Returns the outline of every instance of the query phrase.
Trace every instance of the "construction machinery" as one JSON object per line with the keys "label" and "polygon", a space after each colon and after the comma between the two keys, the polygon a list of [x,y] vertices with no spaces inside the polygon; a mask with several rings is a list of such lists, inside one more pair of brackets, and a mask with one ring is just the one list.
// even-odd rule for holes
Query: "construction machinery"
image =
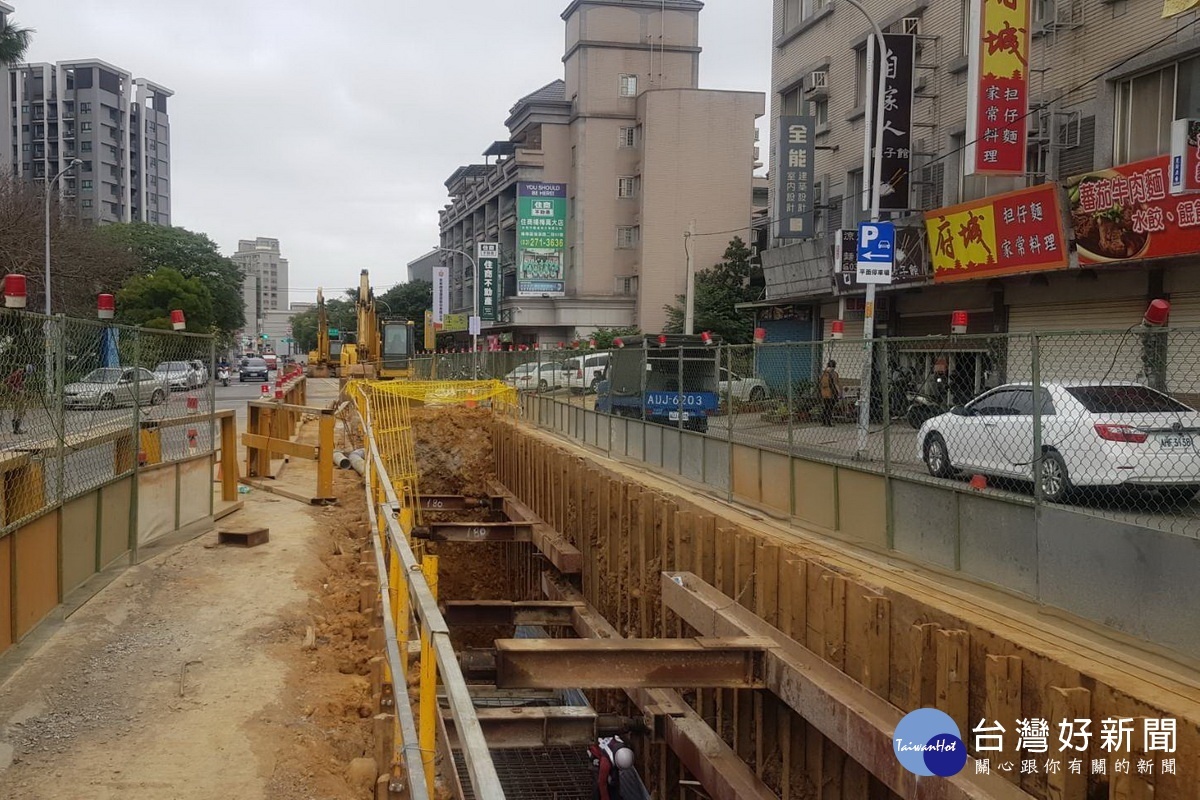
{"label": "construction machinery", "polygon": [[349,358],[344,358],[343,363],[348,367],[344,373],[349,377],[360,377],[370,379],[392,379],[410,377],[415,344],[414,323],[408,320],[380,319],[374,294],[367,269],[360,272],[360,284],[356,301],[357,337]]}
{"label": "construction machinery", "polygon": [[322,289],[318,287],[317,294],[317,349],[309,352],[306,373],[308,377],[339,377],[342,359],[342,343],[340,339],[340,332],[330,332],[326,307]]}

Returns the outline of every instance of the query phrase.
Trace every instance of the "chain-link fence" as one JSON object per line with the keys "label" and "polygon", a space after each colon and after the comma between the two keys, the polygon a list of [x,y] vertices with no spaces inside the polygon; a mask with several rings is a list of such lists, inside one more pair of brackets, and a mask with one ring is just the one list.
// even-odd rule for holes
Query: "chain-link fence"
{"label": "chain-link fence", "polygon": [[[707,437],[918,480],[967,481],[980,492],[1003,493],[1021,502],[1060,504],[1158,529],[1200,535],[1200,330],[1138,328],[1121,331],[946,336],[805,342],[736,346],[703,344],[699,337],[637,340],[614,350],[542,350],[439,354],[418,363],[423,377],[488,377],[563,404],[701,433]],[[872,364],[871,398],[859,392],[866,364]]]}
{"label": "chain-link fence", "polygon": [[9,527],[61,501],[68,500],[145,465],[210,453],[215,439],[214,398],[212,389],[213,339],[208,336],[142,329],[60,316],[50,317],[7,309],[0,311],[0,465],[3,474],[2,527]]}

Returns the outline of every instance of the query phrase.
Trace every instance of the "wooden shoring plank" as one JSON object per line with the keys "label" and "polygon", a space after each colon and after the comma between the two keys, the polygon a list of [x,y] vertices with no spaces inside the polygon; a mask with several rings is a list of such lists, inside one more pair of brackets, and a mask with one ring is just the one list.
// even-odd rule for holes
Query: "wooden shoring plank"
{"label": "wooden shoring plank", "polygon": [[935,636],[937,644],[937,696],[936,707],[946,713],[958,724],[960,731],[969,730],[968,710],[969,690],[969,657],[970,637],[966,630],[939,630]]}
{"label": "wooden shoring plank", "polygon": [[[778,628],[780,615],[779,574],[780,549],[778,545],[764,543],[760,540],[756,544],[755,562],[756,572],[755,613],[774,627]],[[779,704],[774,696],[762,692],[754,694],[755,742],[755,757],[756,773],[761,778],[766,774],[768,763],[774,763],[779,757]]]}
{"label": "wooden shoring plank", "polygon": [[[755,692],[748,690],[733,690],[733,709],[734,731],[737,753],[748,763],[754,765],[757,774],[761,775],[761,760],[756,759],[755,735],[756,731]],[[735,583],[737,587],[736,602],[747,609],[754,609],[759,588],[755,561],[757,537],[747,531],[739,530],[735,542]]]}
{"label": "wooden shoring plank", "polygon": [[915,623],[911,629],[913,664],[913,673],[910,685],[910,696],[907,703],[907,708],[930,707],[935,706],[937,693],[937,646],[936,633],[942,629],[935,623]]}
{"label": "wooden shoring plank", "polygon": [[[999,720],[1005,729],[1002,735],[1002,753],[1016,753],[1017,736],[1014,721],[1023,717],[1021,710],[1022,682],[1022,661],[1019,657],[987,654],[985,661],[985,700],[984,717],[989,726]],[[1015,783],[1019,782],[1020,773],[1000,771],[1001,776]]]}
{"label": "wooden shoring plank", "polygon": [[[1089,690],[1075,687],[1065,688],[1050,686],[1048,690],[1049,700],[1049,717],[1052,727],[1063,721],[1087,720],[1091,718],[1091,694]],[[1047,800],[1085,800],[1087,792],[1088,769],[1081,764],[1081,769],[1076,775],[1071,772],[1069,765],[1065,763],[1060,771],[1047,775]],[[1073,747],[1064,754],[1067,758],[1081,758],[1086,765],[1089,761],[1087,752],[1075,751]],[[1000,719],[989,715],[989,720]]]}

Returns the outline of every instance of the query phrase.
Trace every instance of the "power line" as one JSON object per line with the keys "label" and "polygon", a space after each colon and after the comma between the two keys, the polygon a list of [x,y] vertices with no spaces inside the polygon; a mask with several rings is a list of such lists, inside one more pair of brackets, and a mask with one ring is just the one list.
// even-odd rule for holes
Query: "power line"
{"label": "power line", "polygon": [[[1014,122],[1019,122],[1048,106],[1082,90],[1114,70],[1143,55],[1200,22],[1200,16],[1151,43],[1140,50],[1130,54],[1116,63],[1105,67],[1101,71],[1066,90],[1049,101],[1032,108]],[[926,162],[921,168],[928,167],[964,150],[968,147],[981,141],[983,137],[978,137],[970,141],[966,141],[960,146]],[[746,226],[734,230],[691,234],[697,236],[722,235],[739,232],[753,226]],[[913,174],[910,168],[900,177],[906,177]],[[781,220],[773,217],[766,222],[773,224]]]}

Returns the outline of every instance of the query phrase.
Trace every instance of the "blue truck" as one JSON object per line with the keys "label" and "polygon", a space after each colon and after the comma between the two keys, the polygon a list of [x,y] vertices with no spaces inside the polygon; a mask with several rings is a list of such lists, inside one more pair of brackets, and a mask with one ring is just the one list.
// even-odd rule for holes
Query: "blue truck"
{"label": "blue truck", "polygon": [[718,386],[718,353],[716,336],[706,344],[700,335],[665,334],[661,336],[637,336],[625,340],[625,347],[612,350],[611,359],[597,388],[596,411],[641,419],[650,422],[707,433],[709,417],[717,413],[719,407]]}

